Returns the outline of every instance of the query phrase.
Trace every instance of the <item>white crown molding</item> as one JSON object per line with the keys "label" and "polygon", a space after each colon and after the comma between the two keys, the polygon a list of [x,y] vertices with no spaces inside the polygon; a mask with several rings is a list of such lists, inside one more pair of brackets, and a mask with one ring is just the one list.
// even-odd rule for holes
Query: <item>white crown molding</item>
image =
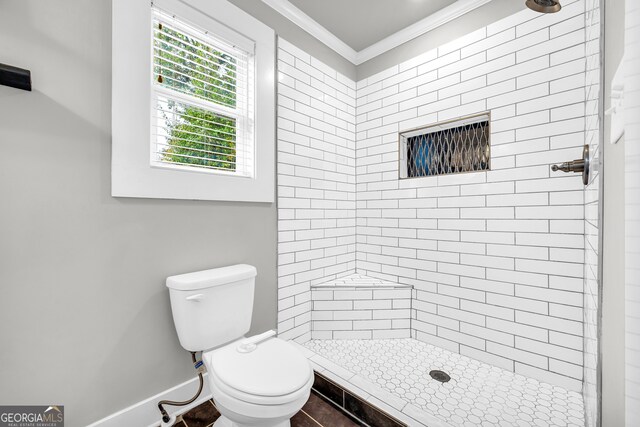
{"label": "white crown molding", "polygon": [[454,3],[391,35],[358,52],[356,56],[355,65],[358,65],[401,45],[457,18],[465,14],[490,2],[492,0],[459,0]]}
{"label": "white crown molding", "polygon": [[261,0],[266,4],[294,23],[352,63],[356,61],[357,52],[325,28],[287,0]]}
{"label": "white crown molding", "polygon": [[492,1],[490,0],[460,0],[409,26],[385,38],[362,50],[357,52],[332,33],[287,0],[261,0],[266,4],[297,25],[355,65],[361,64],[400,45],[424,34]]}

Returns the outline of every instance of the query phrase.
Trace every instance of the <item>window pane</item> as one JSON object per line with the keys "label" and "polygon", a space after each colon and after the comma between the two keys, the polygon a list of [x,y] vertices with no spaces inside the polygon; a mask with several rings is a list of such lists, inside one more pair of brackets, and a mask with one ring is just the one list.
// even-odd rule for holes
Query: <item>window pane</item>
{"label": "window pane", "polygon": [[154,123],[156,144],[153,156],[158,162],[172,164],[200,167],[224,171],[235,172],[237,155],[236,136],[236,122],[234,118],[228,117],[161,96],[156,99],[156,115],[152,119]]}
{"label": "window pane", "polygon": [[191,35],[185,33],[162,21],[154,20],[154,47],[153,51],[154,67],[154,79],[156,84],[209,101],[232,108],[236,108],[237,96],[237,81],[238,63],[235,57],[212,45]]}

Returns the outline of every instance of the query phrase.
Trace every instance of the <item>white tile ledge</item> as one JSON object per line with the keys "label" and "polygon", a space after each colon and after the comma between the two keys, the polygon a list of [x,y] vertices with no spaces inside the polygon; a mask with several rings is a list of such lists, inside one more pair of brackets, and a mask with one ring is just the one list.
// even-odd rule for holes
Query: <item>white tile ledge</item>
{"label": "white tile ledge", "polygon": [[339,288],[347,290],[366,289],[379,289],[412,288],[412,285],[404,284],[357,274],[354,274],[343,277],[322,283],[310,285],[313,289],[324,288]]}

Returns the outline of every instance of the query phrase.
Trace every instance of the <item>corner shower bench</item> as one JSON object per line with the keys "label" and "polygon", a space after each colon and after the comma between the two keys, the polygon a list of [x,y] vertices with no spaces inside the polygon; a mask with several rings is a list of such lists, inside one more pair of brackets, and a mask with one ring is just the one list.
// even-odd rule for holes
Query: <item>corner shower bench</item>
{"label": "corner shower bench", "polygon": [[365,339],[408,338],[412,335],[410,327],[412,286],[356,274],[347,276],[311,286],[312,314],[311,335],[313,339]]}

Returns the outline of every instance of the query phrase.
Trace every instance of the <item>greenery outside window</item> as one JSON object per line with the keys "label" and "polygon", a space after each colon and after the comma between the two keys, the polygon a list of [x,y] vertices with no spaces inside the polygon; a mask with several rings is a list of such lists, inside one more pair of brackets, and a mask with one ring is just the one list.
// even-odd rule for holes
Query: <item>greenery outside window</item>
{"label": "greenery outside window", "polygon": [[151,166],[247,177],[254,177],[254,152],[253,53],[154,7],[153,11],[151,127]]}

